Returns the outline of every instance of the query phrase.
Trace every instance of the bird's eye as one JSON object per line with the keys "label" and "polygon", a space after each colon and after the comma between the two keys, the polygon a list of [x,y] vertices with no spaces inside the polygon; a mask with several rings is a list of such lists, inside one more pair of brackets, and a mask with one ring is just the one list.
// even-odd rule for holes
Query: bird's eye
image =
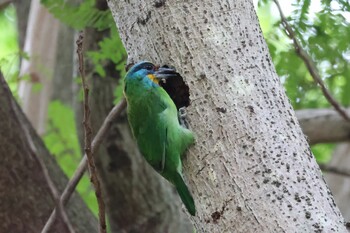
{"label": "bird's eye", "polygon": [[149,65],[148,65],[144,68],[148,70],[153,70],[153,66]]}

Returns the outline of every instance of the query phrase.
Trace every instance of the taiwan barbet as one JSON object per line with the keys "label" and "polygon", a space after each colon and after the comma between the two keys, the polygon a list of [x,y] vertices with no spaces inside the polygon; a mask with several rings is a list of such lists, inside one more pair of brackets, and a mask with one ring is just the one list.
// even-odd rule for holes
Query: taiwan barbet
{"label": "taiwan barbet", "polygon": [[173,101],[168,94],[159,84],[160,80],[165,80],[173,75],[172,69],[168,68],[157,68],[154,64],[147,62],[141,62],[133,66],[127,73],[124,80],[124,92],[127,102],[127,113],[128,119],[131,129],[140,151],[143,156],[152,167],[161,175],[175,186],[180,197],[190,214],[194,216],[196,212],[193,198],[188,188],[183,179],[181,157],[185,151],[194,141],[194,135],[190,130],[180,124],[177,109]]}

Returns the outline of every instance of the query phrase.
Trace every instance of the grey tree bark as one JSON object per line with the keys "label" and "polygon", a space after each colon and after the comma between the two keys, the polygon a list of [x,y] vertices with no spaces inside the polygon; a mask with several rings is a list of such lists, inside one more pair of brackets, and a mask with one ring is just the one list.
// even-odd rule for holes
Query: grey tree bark
{"label": "grey tree bark", "polygon": [[[103,194],[105,201],[110,225],[112,232],[176,232],[189,233],[193,232],[193,228],[186,215],[181,212],[180,207],[180,202],[175,190],[163,179],[156,174],[145,162],[141,157],[130,132],[125,113],[124,112],[112,126],[106,138],[95,156],[97,166],[103,186]],[[89,77],[91,89],[91,102],[93,128],[97,130],[113,106],[114,94],[114,89],[119,83],[121,78],[120,71],[115,69],[115,64],[109,60],[102,63],[106,72],[106,77],[100,77],[93,69],[92,64],[86,65],[86,72]],[[85,35],[85,51],[93,51],[98,49],[98,42],[104,38],[109,36],[110,30],[98,31],[94,29],[87,29]],[[109,10],[105,0],[97,0],[96,5],[99,10]]]}
{"label": "grey tree bark", "polygon": [[[0,232],[40,232],[55,205],[55,200],[52,195],[51,188],[54,187],[61,192],[68,180],[56,162],[47,150],[39,137],[10,93],[5,81],[0,73],[0,161],[0,207],[1,211],[0,216]],[[66,210],[71,223],[76,232],[97,232],[97,221],[78,194],[74,194]],[[59,217],[52,232],[69,232],[64,221]],[[45,178],[50,177],[53,183],[50,189],[50,186]],[[46,171],[49,175],[44,175]]]}
{"label": "grey tree bark", "polygon": [[198,213],[196,217],[190,218],[199,232],[346,232],[343,219],[324,180],[300,127],[271,61],[252,2],[243,0],[221,2],[208,0],[179,2],[174,0],[162,1],[145,1],[131,0],[127,1],[109,0],[108,2],[129,56],[129,61],[149,60],[157,63],[174,65],[184,77],[190,89],[192,103],[188,109],[190,126],[197,136],[196,143],[190,150],[184,163],[184,172],[195,199]]}

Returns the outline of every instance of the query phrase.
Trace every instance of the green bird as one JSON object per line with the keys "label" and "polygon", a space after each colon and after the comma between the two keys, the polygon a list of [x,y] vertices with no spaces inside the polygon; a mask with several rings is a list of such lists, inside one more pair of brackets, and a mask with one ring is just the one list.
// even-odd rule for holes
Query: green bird
{"label": "green bird", "polygon": [[171,69],[163,68],[157,68],[154,64],[144,61],[133,66],[126,75],[124,81],[124,92],[127,102],[127,110],[128,120],[140,151],[149,164],[166,179],[175,186],[180,197],[190,214],[194,216],[196,212],[193,198],[183,179],[182,170],[181,156],[185,151],[194,141],[194,136],[192,132],[186,128],[180,125],[176,106],[165,90],[159,85],[159,81],[168,78],[172,78]]}

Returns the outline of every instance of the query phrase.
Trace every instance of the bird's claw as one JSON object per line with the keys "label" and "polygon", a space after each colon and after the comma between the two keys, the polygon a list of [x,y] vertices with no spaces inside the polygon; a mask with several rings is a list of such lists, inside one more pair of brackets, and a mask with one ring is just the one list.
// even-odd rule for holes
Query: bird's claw
{"label": "bird's claw", "polygon": [[187,114],[186,107],[183,107],[179,108],[178,112],[178,116],[179,122],[181,126],[188,129],[189,127],[189,125],[187,121]]}

